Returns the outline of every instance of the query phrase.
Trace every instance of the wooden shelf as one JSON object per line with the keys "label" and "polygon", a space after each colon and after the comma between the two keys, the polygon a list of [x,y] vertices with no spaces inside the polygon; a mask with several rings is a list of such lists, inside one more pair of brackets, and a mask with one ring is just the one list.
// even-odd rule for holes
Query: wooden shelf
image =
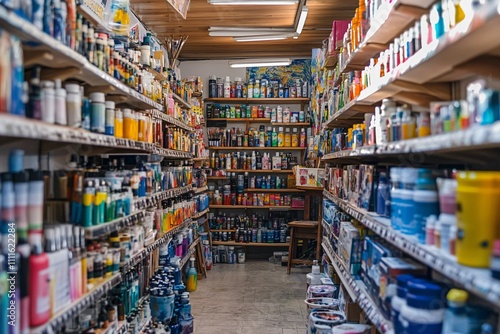
{"label": "wooden shelf", "polygon": [[225,242],[221,241],[214,241],[212,242],[214,246],[220,245],[227,246],[232,246],[251,247],[289,247],[289,243],[245,243],[229,241]]}
{"label": "wooden shelf", "polygon": [[324,189],[323,187],[319,187],[305,186],[295,186],[300,190],[314,192],[314,191],[318,191],[322,192]]}
{"label": "wooden shelf", "polygon": [[209,118],[206,120],[211,121],[222,121],[240,123],[246,122],[255,123],[269,123],[274,126],[309,126],[312,124],[305,122],[285,122],[287,123],[279,122],[271,122],[271,118]]}
{"label": "wooden shelf", "polygon": [[266,103],[271,104],[291,104],[306,103],[311,100],[308,98],[206,98],[203,102],[211,102],[230,103],[234,104],[241,103],[257,104],[261,103],[266,104]]}
{"label": "wooden shelf", "polygon": [[181,106],[185,108],[190,109],[192,108],[192,105],[185,101],[183,98],[176,94],[172,92],[169,92],[172,94],[174,101],[175,101],[182,105]]}
{"label": "wooden shelf", "polygon": [[257,189],[251,188],[253,189],[247,188],[249,189],[244,189],[244,192],[248,192],[265,193],[300,193],[304,191],[297,189]]}
{"label": "wooden shelf", "polygon": [[204,186],[199,188],[195,188],[194,190],[195,194],[201,193],[206,191],[207,189],[208,191],[208,186],[206,185]]}
{"label": "wooden shelf", "polygon": [[208,118],[207,121],[217,121],[236,122],[246,122],[257,123],[261,122],[263,123],[267,123],[271,122],[271,119],[269,118]]}
{"label": "wooden shelf", "polygon": [[209,208],[208,208],[203,211],[196,214],[192,217],[192,219],[196,219],[200,218],[204,215],[209,212]]}
{"label": "wooden shelf", "polygon": [[235,232],[238,230],[236,229],[210,229],[210,232]]}
{"label": "wooden shelf", "polygon": [[262,150],[283,151],[302,151],[306,149],[305,147],[209,147],[209,149],[214,150],[229,150],[233,151],[240,150],[253,150],[258,151]]}
{"label": "wooden shelf", "polygon": [[338,84],[342,73],[346,73],[355,70],[361,70],[367,65],[372,57],[385,50],[390,43],[403,32],[413,25],[415,21],[420,19],[423,14],[427,14],[431,5],[436,1],[432,0],[424,0],[420,1],[410,0],[397,0],[390,3],[386,3],[377,11],[377,15],[372,22],[372,24],[364,39],[341,67],[335,81],[336,86]]}
{"label": "wooden shelf", "polygon": [[272,170],[274,169],[268,170],[255,170],[237,169],[226,169],[226,172],[242,173],[246,172],[251,173],[266,173],[270,174],[275,173],[292,174],[293,172],[293,170]]}
{"label": "wooden shelf", "polygon": [[255,206],[235,205],[211,205],[208,207],[215,209],[266,209],[274,211],[286,211],[291,210],[298,211],[302,211],[305,209],[303,208],[293,208],[290,206]]}
{"label": "wooden shelf", "polygon": [[207,176],[207,180],[225,180],[228,178],[225,176]]}

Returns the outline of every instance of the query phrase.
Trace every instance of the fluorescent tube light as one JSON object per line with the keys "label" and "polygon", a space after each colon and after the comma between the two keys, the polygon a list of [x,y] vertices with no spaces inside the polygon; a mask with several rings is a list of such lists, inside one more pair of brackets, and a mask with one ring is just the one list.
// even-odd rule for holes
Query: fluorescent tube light
{"label": "fluorescent tube light", "polygon": [[236,42],[249,42],[262,41],[279,40],[283,40],[288,38],[290,36],[286,35],[271,35],[265,36],[267,35],[260,35],[262,36],[258,36],[238,37],[233,37]]}
{"label": "fluorescent tube light", "polygon": [[299,36],[300,35],[302,31],[305,24],[306,19],[308,14],[308,8],[305,6],[303,6],[303,7],[300,14],[299,20],[297,25],[296,32]]}
{"label": "fluorescent tube light", "polygon": [[214,5],[293,5],[299,2],[297,1],[299,0],[208,0],[208,3]]}
{"label": "fluorescent tube light", "polygon": [[290,65],[291,61],[290,59],[246,59],[248,60],[234,61],[230,61],[229,63],[230,67],[235,68],[254,67],[258,67],[281,66],[286,66]]}
{"label": "fluorescent tube light", "polygon": [[248,29],[234,30],[230,28],[226,29],[217,29],[209,28],[209,36],[216,37],[244,37],[277,36],[287,36],[293,32],[293,30],[287,29],[260,29],[256,28],[252,29]]}

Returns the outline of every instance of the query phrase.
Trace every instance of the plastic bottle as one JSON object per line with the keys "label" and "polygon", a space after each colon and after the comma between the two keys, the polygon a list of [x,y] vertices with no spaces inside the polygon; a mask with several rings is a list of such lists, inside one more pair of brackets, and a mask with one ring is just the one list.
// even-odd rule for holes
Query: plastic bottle
{"label": "plastic bottle", "polygon": [[276,155],[272,157],[272,169],[275,170],[281,170],[281,158],[278,151],[277,153],[276,151]]}
{"label": "plastic bottle", "polygon": [[117,138],[123,138],[123,112],[119,109],[115,109],[114,129],[114,136]]}
{"label": "plastic bottle", "polygon": [[284,131],[283,127],[279,127],[278,129],[279,131],[277,137],[278,135],[278,147],[283,147],[284,145],[284,134],[283,129]]}
{"label": "plastic bottle", "polygon": [[290,128],[286,128],[285,130],[284,141],[284,147],[291,147],[292,145],[291,141],[291,137]]}
{"label": "plastic bottle", "polygon": [[42,243],[42,235],[34,233],[30,235],[30,243],[32,247],[32,252],[29,258],[29,284],[30,306],[30,327],[37,327],[47,322],[50,317],[50,288],[49,265],[49,259],[46,253],[43,252]]}
{"label": "plastic bottle", "polygon": [[412,224],[407,226],[403,233],[411,235],[417,236],[420,243],[425,243],[425,226],[427,218],[432,215],[439,216],[439,202],[435,179],[433,178],[431,169],[418,169],[418,178],[416,182],[413,194],[414,212]]}
{"label": "plastic bottle", "polygon": [[82,124],[82,100],[80,92],[80,86],[77,84],[66,84],[65,87],[67,92],[66,101],[67,125],[71,127],[80,127]]}
{"label": "plastic bottle", "polygon": [[56,112],[55,109],[55,95],[54,82],[50,81],[42,81],[41,84],[42,89],[41,92],[41,120],[50,123],[55,123]]}
{"label": "plastic bottle", "polygon": [[105,93],[95,92],[90,94],[91,106],[91,131],[99,133],[105,133]]}
{"label": "plastic bottle", "polygon": [[282,123],[283,121],[283,109],[282,107],[278,105],[277,108],[277,113],[276,122],[278,123]]}
{"label": "plastic bottle", "polygon": [[300,140],[300,147],[306,147],[306,135],[305,128],[303,128],[301,129]]}
{"label": "plastic bottle", "polygon": [[115,102],[111,101],[106,101],[105,104],[105,134],[108,135],[114,135],[115,117]]}
{"label": "plastic bottle", "polygon": [[262,169],[264,170],[268,170],[270,169],[269,160],[269,155],[268,153],[264,153],[262,160]]}
{"label": "plastic bottle", "polygon": [[67,125],[67,121],[66,100],[66,91],[61,85],[61,80],[56,78],[55,83],[55,123],[58,124],[63,125]]}
{"label": "plastic bottle", "polygon": [[217,96],[217,89],[216,76],[212,75],[209,78],[209,98],[216,98]]}
{"label": "plastic bottle", "polygon": [[389,207],[390,199],[390,187],[385,173],[381,172],[379,177],[377,189],[377,205],[376,210],[377,214],[385,217],[389,217],[390,205]]}
{"label": "plastic bottle", "polygon": [[299,137],[298,130],[297,128],[293,128],[293,132],[291,138],[292,147],[299,147]]}
{"label": "plastic bottle", "polygon": [[466,304],[468,297],[468,292],[458,289],[451,289],[448,293],[446,297],[448,306],[445,312],[443,325],[442,334],[450,334],[463,332],[468,326],[468,320],[466,312]]}
{"label": "plastic bottle", "polygon": [[401,333],[416,333],[437,334],[441,334],[443,320],[444,318],[444,305],[440,302],[441,298],[442,288],[434,283],[423,280],[417,279],[408,282],[406,298],[406,303],[401,310],[400,316],[404,329]]}
{"label": "plastic bottle", "polygon": [[271,115],[271,121],[272,123],[277,122],[277,112],[276,108],[272,108]]}
{"label": "plastic bottle", "polygon": [[401,218],[399,217],[400,213],[400,206],[402,185],[401,182],[401,175],[402,169],[397,167],[390,168],[390,175],[392,187],[390,194],[391,200],[390,212],[391,222],[391,226],[395,231],[401,229],[399,223]]}
{"label": "plastic bottle", "polygon": [[273,127],[272,136],[272,147],[278,147],[278,134],[275,127]]}
{"label": "plastic bottle", "polygon": [[191,256],[190,261],[190,267],[188,270],[187,275],[187,279],[186,288],[188,292],[193,292],[197,290],[197,271],[195,267],[195,258]]}
{"label": "plastic bottle", "polygon": [[290,123],[291,113],[289,108],[287,106],[283,111],[283,122],[286,123]]}
{"label": "plastic bottle", "polygon": [[260,80],[258,79],[256,79],[254,84],[253,87],[253,98],[260,98],[261,96],[260,97],[261,92],[260,87]]}
{"label": "plastic bottle", "polygon": [[417,236],[417,230],[419,230],[416,226],[414,222],[414,191],[415,183],[417,179],[418,175],[418,169],[412,168],[403,168],[401,172],[401,181],[400,200],[398,208],[398,221],[397,223],[402,233],[413,236]]}
{"label": "plastic bottle", "polygon": [[255,151],[252,152],[251,161],[251,168],[252,170],[256,170],[256,156]]}
{"label": "plastic bottle", "polygon": [[226,76],[224,83],[224,98],[230,98],[231,85],[230,78],[229,76]]}

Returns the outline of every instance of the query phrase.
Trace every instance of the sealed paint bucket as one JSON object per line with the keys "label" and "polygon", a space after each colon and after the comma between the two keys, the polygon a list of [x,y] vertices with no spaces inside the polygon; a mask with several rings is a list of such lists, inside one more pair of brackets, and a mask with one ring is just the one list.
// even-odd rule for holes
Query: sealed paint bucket
{"label": "sealed paint bucket", "polygon": [[321,297],[317,298],[309,298],[305,300],[305,304],[306,303],[308,307],[308,311],[311,312],[315,309],[321,308],[327,310],[338,310],[339,305],[339,301],[336,299],[330,298]]}
{"label": "sealed paint bucket", "polygon": [[310,313],[309,318],[308,328],[310,334],[331,334],[333,327],[345,323],[345,316],[342,312],[336,311],[314,311]]}
{"label": "sealed paint bucket", "polygon": [[150,295],[150,302],[151,312],[152,318],[159,322],[169,322],[173,316],[175,295],[174,294],[167,296],[156,296]]}
{"label": "sealed paint bucket", "polygon": [[333,295],[336,289],[333,285],[312,285],[314,286],[309,286],[307,296],[307,298],[321,298],[319,297],[333,298]]}

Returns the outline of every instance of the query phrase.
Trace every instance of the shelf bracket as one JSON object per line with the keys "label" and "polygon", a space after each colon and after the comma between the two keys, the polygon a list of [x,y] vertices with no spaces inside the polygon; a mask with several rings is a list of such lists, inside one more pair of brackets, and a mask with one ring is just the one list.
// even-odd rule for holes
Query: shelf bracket
{"label": "shelf bracket", "polygon": [[43,69],[41,72],[41,78],[44,80],[51,80],[60,79],[64,81],[70,78],[76,78],[82,74],[82,73],[81,69],[74,67],[68,67],[70,68],[52,69]]}
{"label": "shelf bracket", "polygon": [[24,51],[23,55],[24,57],[24,66],[27,68],[36,65],[46,64],[54,61],[54,57],[50,52],[46,51]]}

